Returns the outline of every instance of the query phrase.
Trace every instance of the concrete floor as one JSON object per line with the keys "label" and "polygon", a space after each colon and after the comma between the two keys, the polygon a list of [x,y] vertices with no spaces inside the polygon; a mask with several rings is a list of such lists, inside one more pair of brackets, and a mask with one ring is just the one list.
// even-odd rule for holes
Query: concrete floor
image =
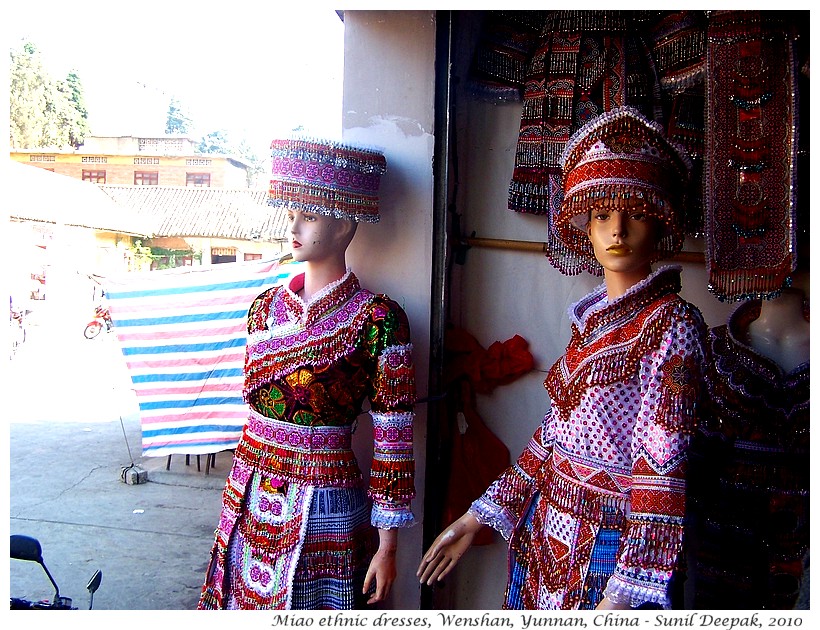
{"label": "concrete floor", "polygon": [[[3,416],[9,429],[9,497],[10,533],[31,535],[41,541],[44,560],[64,596],[72,597],[78,609],[88,609],[87,582],[97,568],[103,571],[103,581],[92,602],[95,610],[192,610],[196,606],[219,514],[221,490],[231,462],[231,452],[218,453],[215,465],[207,476],[204,455],[198,472],[195,455],[187,467],[184,455],[174,455],[168,471],[165,458],[141,458],[141,435],[135,397],[113,333],[89,341],[83,338],[81,324],[68,329],[42,322],[29,328],[28,340],[9,364],[11,369],[3,381]],[[54,592],[46,575],[36,563],[10,560],[10,591],[14,596],[32,599],[52,598]],[[135,485],[122,482],[122,469],[133,463],[147,472],[147,482]]]}

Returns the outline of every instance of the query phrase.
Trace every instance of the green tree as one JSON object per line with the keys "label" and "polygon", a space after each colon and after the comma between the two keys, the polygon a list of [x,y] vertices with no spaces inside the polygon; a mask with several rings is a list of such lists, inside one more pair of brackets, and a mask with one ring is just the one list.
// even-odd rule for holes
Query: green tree
{"label": "green tree", "polygon": [[165,130],[166,134],[177,135],[186,135],[190,133],[192,128],[192,121],[187,111],[176,97],[172,97],[169,106]]}
{"label": "green tree", "polygon": [[228,132],[224,129],[211,132],[202,137],[197,148],[197,153],[210,154],[216,154],[229,155],[235,152]]}
{"label": "green tree", "polygon": [[240,160],[247,165],[247,184],[250,188],[255,184],[258,174],[266,170],[265,162],[253,149],[247,140],[243,138],[236,142],[226,129],[220,129],[203,136],[197,148],[197,153],[208,154],[217,154],[231,156]]}
{"label": "green tree", "polygon": [[90,134],[90,129],[88,121],[88,111],[85,104],[84,93],[80,79],[76,71],[71,71],[68,75],[65,84],[68,91],[70,100],[77,114],[76,119],[76,124],[70,129],[70,140],[72,145],[76,148],[83,144],[86,136]]}
{"label": "green tree", "polygon": [[268,171],[270,164],[269,159],[264,158],[257,153],[251,146],[247,139],[243,138],[239,143],[237,151],[240,157],[248,164],[247,175],[247,181],[248,187],[252,187],[256,184],[260,174]]}
{"label": "green tree", "polygon": [[13,149],[78,146],[89,132],[88,113],[85,109],[81,81],[76,72],[70,73],[65,81],[53,79],[44,67],[39,52],[32,42],[24,42],[19,49],[10,51],[10,98],[9,121],[10,145]]}

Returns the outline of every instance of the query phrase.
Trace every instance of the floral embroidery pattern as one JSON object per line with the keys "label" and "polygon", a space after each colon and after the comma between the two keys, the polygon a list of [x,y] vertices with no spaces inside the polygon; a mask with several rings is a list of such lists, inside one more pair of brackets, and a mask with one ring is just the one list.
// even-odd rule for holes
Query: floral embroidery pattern
{"label": "floral embroidery pattern", "polygon": [[663,374],[661,381],[664,387],[672,394],[678,396],[686,394],[692,395],[694,387],[693,382],[693,377],[696,373],[694,362],[691,356],[683,357],[679,354],[675,354],[666,362],[660,367]]}

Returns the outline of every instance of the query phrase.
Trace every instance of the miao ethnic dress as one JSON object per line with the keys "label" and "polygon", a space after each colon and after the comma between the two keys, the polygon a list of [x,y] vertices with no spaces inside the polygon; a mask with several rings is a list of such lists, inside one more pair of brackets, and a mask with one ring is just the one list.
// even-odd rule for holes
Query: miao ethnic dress
{"label": "miao ethnic dress", "polygon": [[549,371],[545,384],[552,406],[517,461],[507,469],[469,509],[478,519],[500,531],[510,544],[510,570],[504,605],[508,609],[593,609],[606,594],[613,601],[635,607],[648,603],[667,608],[671,606],[668,588],[682,548],[685,506],[687,450],[696,419],[704,359],[705,327],[699,310],[676,295],[680,288],[680,268],[665,266],[610,303],[603,284],[570,308],[571,339],[565,353]]}
{"label": "miao ethnic dress", "polygon": [[[273,287],[256,298],[249,311],[244,395],[251,408],[223,494],[222,511],[198,608],[311,609],[350,609],[361,605],[364,577],[376,545],[376,530],[410,526],[415,522],[410,503],[414,495],[413,429],[415,388],[408,320],[402,308],[387,297],[363,290],[354,274],[348,271],[342,279],[326,287],[306,303],[295,293],[304,285],[304,274],[295,277],[288,287]],[[374,450],[368,488],[351,447],[351,435],[366,398],[369,402],[373,425]]]}
{"label": "miao ethnic dress", "polygon": [[726,324],[709,330],[711,361],[707,379],[710,405],[692,445],[692,516],[694,548],[690,572],[694,576],[693,607],[701,609],[791,609],[795,605],[803,569],[803,558],[809,547],[810,419],[810,366],[808,360],[789,371],[752,348],[747,341],[748,326],[760,316],[761,301],[752,299],[735,308]]}

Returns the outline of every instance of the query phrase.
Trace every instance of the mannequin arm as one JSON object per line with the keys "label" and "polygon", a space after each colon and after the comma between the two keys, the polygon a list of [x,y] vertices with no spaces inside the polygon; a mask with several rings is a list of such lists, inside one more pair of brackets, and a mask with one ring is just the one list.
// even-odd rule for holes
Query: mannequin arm
{"label": "mannequin arm", "polygon": [[471,514],[467,512],[447,528],[438,536],[425,555],[417,570],[416,575],[420,578],[420,582],[431,586],[435,581],[441,581],[455,566],[459,560],[471,545],[476,534],[483,525]]}

